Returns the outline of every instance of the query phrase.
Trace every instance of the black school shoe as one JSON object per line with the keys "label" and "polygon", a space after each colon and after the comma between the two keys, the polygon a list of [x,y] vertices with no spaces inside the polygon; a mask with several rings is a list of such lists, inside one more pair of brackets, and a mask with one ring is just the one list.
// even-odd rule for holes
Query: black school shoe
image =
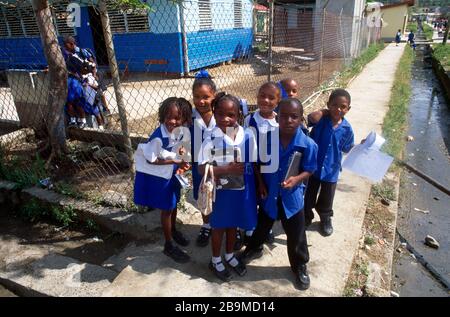
{"label": "black school shoe", "polygon": [[301,264],[303,265],[300,265],[297,272],[295,272],[295,284],[297,288],[301,290],[305,290],[309,288],[310,286],[310,279],[307,270],[306,264]]}
{"label": "black school shoe", "polygon": [[225,282],[227,282],[231,280],[232,276],[228,269],[225,267],[226,268],[222,271],[218,271],[216,268],[216,265],[220,264],[223,262],[216,263],[218,264],[213,264],[213,262],[211,260],[209,264],[209,269],[220,279]]}
{"label": "black school shoe", "polygon": [[[233,255],[233,257],[229,259],[231,260],[226,260],[227,264],[240,276],[244,276],[247,272],[247,271],[246,267],[244,263],[240,261]],[[238,262],[239,263],[235,266],[233,266],[229,263],[234,259],[236,259]]]}
{"label": "black school shoe", "polygon": [[190,258],[188,254],[177,246],[172,244],[166,244],[164,248],[163,253],[171,258],[175,261],[179,263],[185,263],[189,262]]}
{"label": "black school shoe", "polygon": [[270,231],[266,237],[265,242],[265,243],[269,244],[273,244],[275,241],[274,235],[272,231],[271,232]]}
{"label": "black school shoe", "polygon": [[260,247],[253,249],[248,248],[250,247],[246,247],[246,249],[237,256],[237,257],[239,261],[247,264],[248,263],[255,259],[260,258],[263,254],[263,246],[260,246]]}
{"label": "black school shoe", "polygon": [[180,245],[185,247],[189,245],[190,242],[191,241],[184,237],[184,235],[179,231],[176,230],[172,231],[172,237],[175,242]]}
{"label": "black school shoe", "polygon": [[321,219],[320,226],[320,232],[324,237],[329,236],[333,233],[333,229],[332,224],[331,217],[326,217],[328,218]]}
{"label": "black school shoe", "polygon": [[243,246],[243,238],[241,233],[240,230],[237,230],[236,233],[236,240],[234,246],[234,251],[239,251]]}
{"label": "black school shoe", "polygon": [[211,236],[211,228],[201,227],[199,234],[196,241],[196,245],[200,247],[204,247],[208,245],[210,236]]}

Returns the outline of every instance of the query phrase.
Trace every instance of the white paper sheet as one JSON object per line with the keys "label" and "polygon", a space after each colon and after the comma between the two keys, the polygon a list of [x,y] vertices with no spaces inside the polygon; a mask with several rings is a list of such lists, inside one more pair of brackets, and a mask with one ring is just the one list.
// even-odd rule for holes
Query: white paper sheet
{"label": "white paper sheet", "polygon": [[393,161],[392,157],[380,151],[381,147],[386,140],[374,132],[370,132],[366,139],[365,143],[363,144],[356,145],[347,156],[342,165],[342,167],[370,180],[374,182],[381,182],[388,169]]}

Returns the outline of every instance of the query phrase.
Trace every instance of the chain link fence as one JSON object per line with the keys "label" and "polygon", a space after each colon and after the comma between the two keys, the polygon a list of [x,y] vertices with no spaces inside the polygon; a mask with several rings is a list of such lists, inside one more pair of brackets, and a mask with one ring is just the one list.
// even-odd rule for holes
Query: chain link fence
{"label": "chain link fence", "polygon": [[[192,89],[195,73],[201,69],[207,69],[220,91],[225,91],[245,99],[255,109],[257,89],[265,82],[292,78],[298,82],[300,89],[299,99],[305,100],[365,50],[370,44],[379,40],[379,28],[371,27],[363,13],[362,1],[350,1],[353,5],[335,9],[321,6],[319,1],[276,1],[226,0],[148,1],[153,9],[117,7],[118,1],[97,1],[71,2],[67,1],[50,1],[49,10],[44,13],[35,13],[29,1],[0,1],[0,177],[18,182],[24,186],[34,184],[51,187],[64,194],[87,198],[96,202],[133,209],[133,169],[131,156],[138,143],[144,142],[159,123],[157,116],[159,104],[168,97],[184,97],[192,102]],[[95,65],[95,70],[84,67],[77,78],[66,73],[67,47],[61,51],[68,36],[72,36],[82,54]],[[77,121],[71,128],[69,104],[80,102],[74,94],[80,87],[84,102],[90,101],[90,107],[84,111],[87,126],[80,128]],[[55,142],[63,145],[64,158],[57,161],[48,159]],[[70,72],[75,65],[67,65]],[[77,112],[78,120],[84,115]]]}

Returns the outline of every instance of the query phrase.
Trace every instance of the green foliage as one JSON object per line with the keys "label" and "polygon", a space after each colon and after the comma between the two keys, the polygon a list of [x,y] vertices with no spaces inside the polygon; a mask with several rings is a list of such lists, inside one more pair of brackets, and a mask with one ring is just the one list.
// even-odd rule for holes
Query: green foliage
{"label": "green foliage", "polygon": [[[152,3],[155,1],[148,0],[109,0],[108,3],[109,4],[116,8],[124,10],[133,9],[145,9],[149,11],[155,11],[154,6],[153,8]],[[167,0],[165,1],[174,4],[182,4],[183,0]]]}
{"label": "green foliage", "polygon": [[410,22],[407,26],[407,30],[412,31],[415,33],[417,33],[418,27],[417,28],[417,23],[415,22],[411,23]]}
{"label": "green foliage", "polygon": [[433,57],[438,60],[439,60],[442,66],[447,69],[450,68],[450,44],[439,44],[433,46]]}
{"label": "green foliage", "polygon": [[51,215],[53,219],[64,226],[68,226],[76,221],[77,215],[72,206],[56,207],[55,206],[51,208]]}
{"label": "green foliage", "polygon": [[434,32],[432,27],[427,24],[423,23],[422,22],[422,26],[424,34],[425,35],[427,40],[431,40],[433,36],[433,32]]}
{"label": "green foliage", "polygon": [[98,232],[99,230],[99,228],[97,224],[94,220],[90,219],[88,219],[85,221],[86,227],[89,230]]}
{"label": "green foliage", "polygon": [[39,184],[39,180],[43,179],[48,177],[47,172],[45,167],[45,163],[37,153],[35,159],[30,162],[24,158],[17,156],[13,156],[8,160],[3,149],[0,147],[0,178],[10,181],[15,182],[19,188],[24,188]]}
{"label": "green foliage", "polygon": [[83,193],[79,192],[73,185],[63,182],[59,182],[55,184],[54,189],[57,192],[61,194],[69,196],[75,198],[79,199],[84,198],[84,197]]}
{"label": "green foliage", "polygon": [[374,237],[368,236],[366,236],[364,240],[364,244],[368,245],[370,246],[374,244],[375,242],[373,238]]}
{"label": "green foliage", "polygon": [[19,216],[26,220],[33,222],[40,220],[45,217],[49,215],[48,209],[39,204],[38,200],[32,199],[21,207],[18,212]]}
{"label": "green foliage", "polygon": [[407,112],[411,93],[410,89],[411,73],[411,65],[414,58],[413,49],[406,45],[405,51],[401,59],[395,75],[395,79],[389,104],[389,110],[384,119],[383,126],[383,135],[386,139],[386,142],[383,146],[383,150],[392,156],[397,158],[401,158],[401,154],[403,150],[405,141],[404,136],[407,123]]}
{"label": "green foliage", "polygon": [[395,190],[394,186],[391,185],[383,182],[382,184],[376,184],[372,186],[372,194],[376,197],[383,198],[389,200],[395,200]]}

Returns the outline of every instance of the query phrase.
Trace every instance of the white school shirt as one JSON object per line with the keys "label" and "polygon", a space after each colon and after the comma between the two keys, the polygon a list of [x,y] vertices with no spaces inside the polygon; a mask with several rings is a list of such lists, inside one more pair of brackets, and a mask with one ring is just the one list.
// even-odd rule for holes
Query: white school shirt
{"label": "white school shirt", "polygon": [[208,125],[206,124],[198,110],[194,108],[193,111],[193,135],[191,135],[191,138],[194,138],[193,143],[194,146],[193,151],[197,154],[194,157],[194,162],[198,162],[198,154],[200,151],[203,141],[209,137],[216,126],[216,121],[214,116],[212,116]]}
{"label": "white school shirt", "polygon": [[95,102],[95,98],[98,91],[90,86],[97,86],[98,88],[98,83],[92,73],[88,73],[90,74],[83,75],[83,83],[87,83],[87,85],[83,85],[84,96],[87,103],[92,106]]}
{"label": "white school shirt", "polygon": [[184,129],[176,129],[173,134],[169,132],[163,123],[160,127],[162,138],[169,138],[168,150],[163,148],[162,139],[157,137],[146,143],[139,144],[134,156],[135,160],[136,170],[143,173],[160,177],[167,179],[171,179],[173,172],[173,164],[161,165],[149,164],[148,162],[154,163],[158,159],[177,159],[177,153],[173,152],[183,141],[183,137],[185,133]]}

